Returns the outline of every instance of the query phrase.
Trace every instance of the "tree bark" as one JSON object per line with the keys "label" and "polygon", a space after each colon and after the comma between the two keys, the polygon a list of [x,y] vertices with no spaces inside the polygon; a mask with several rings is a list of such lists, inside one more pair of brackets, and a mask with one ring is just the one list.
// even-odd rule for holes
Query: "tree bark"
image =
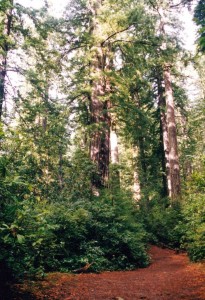
{"label": "tree bark", "polygon": [[139,160],[139,150],[138,146],[134,145],[133,148],[133,163],[134,167],[133,186],[133,197],[135,202],[139,202],[141,198],[141,189],[139,177],[138,158]]}
{"label": "tree bark", "polygon": [[108,111],[109,109],[109,101],[106,97],[107,91],[107,82],[105,76],[103,75],[103,71],[105,67],[105,54],[103,53],[103,49],[99,46],[95,51],[95,57],[92,62],[93,73],[95,77],[91,84],[92,84],[92,91],[91,95],[90,104],[91,122],[92,130],[90,138],[90,157],[97,167],[98,176],[94,177],[92,182],[93,186],[97,189],[107,185],[109,174],[110,150],[110,116]]}
{"label": "tree bark", "polygon": [[[180,173],[178,153],[177,138],[176,122],[175,117],[175,113],[174,100],[172,88],[171,73],[171,66],[169,62],[165,62],[163,68],[164,91],[165,93],[163,97],[163,92],[160,91],[159,105],[160,107],[160,121],[162,130],[164,153],[164,157],[166,168],[168,195],[172,201],[177,201],[180,196]],[[164,40],[161,46],[159,53],[163,53],[167,48],[166,35],[165,26],[168,21],[165,12],[163,8],[160,3],[157,9],[160,18],[159,31]],[[159,82],[158,81],[158,86],[159,90],[162,89]],[[164,96],[165,97],[166,109],[165,113],[164,106],[165,108],[164,100]]]}
{"label": "tree bark", "polygon": [[163,188],[166,196],[171,196],[171,177],[170,172],[169,151],[169,142],[168,131],[166,115],[166,102],[164,94],[164,90],[162,86],[162,78],[158,77],[157,79],[158,91],[158,105],[160,113],[160,131],[161,139],[163,147],[162,167],[163,175],[162,174],[163,179]]}
{"label": "tree bark", "polygon": [[145,150],[144,141],[144,137],[140,136],[139,139],[139,152],[141,164],[141,174],[142,172],[141,176],[142,180],[141,178],[141,186],[142,188],[146,187],[147,183],[147,166]]}
{"label": "tree bark", "polygon": [[164,68],[164,73],[165,95],[166,100],[167,116],[168,137],[169,141],[169,157],[170,171],[171,187],[170,196],[172,200],[176,200],[179,198],[180,194],[180,175],[179,160],[178,156],[177,135],[176,125],[175,114],[174,100],[171,81],[170,65],[166,64]]}
{"label": "tree bark", "polygon": [[90,144],[90,156],[91,160],[95,163],[97,167],[98,175],[96,178],[93,178],[92,182],[96,189],[105,186],[108,180],[109,174],[109,168],[110,146],[110,125],[109,127],[110,120],[107,111],[107,101],[104,103],[100,101],[98,97],[98,93],[96,93],[97,89],[96,88],[91,99],[91,123],[93,126],[93,128],[90,139],[91,139]]}
{"label": "tree bark", "polygon": [[[106,187],[108,184],[109,173],[110,153],[110,131],[111,123],[109,111],[110,105],[109,92],[110,94],[110,83],[105,73],[109,68],[110,63],[108,58],[109,50],[109,46],[102,46],[100,42],[96,42],[91,49],[91,53],[93,53],[93,57],[91,61],[91,88],[92,90],[90,99],[90,103],[91,125],[92,131],[90,135],[90,157],[96,166],[98,172],[97,176],[93,176],[92,183],[92,187],[95,194],[98,194],[98,189],[102,187]],[[101,0],[90,1],[90,9],[93,15],[90,34],[94,37],[99,36],[101,29],[98,19],[98,12],[102,2]]]}

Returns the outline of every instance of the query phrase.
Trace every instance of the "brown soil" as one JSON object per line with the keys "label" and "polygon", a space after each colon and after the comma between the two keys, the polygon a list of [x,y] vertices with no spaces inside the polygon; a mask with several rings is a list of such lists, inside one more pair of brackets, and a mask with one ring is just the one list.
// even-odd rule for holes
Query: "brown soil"
{"label": "brown soil", "polygon": [[11,299],[16,299],[59,300],[136,300],[140,299],[159,300],[205,300],[205,264],[194,264],[190,263],[186,255],[182,253],[178,254],[171,250],[167,249],[163,249],[153,246],[150,251],[152,262],[148,268],[142,269],[138,269],[134,271],[104,272],[100,274],[82,274],[74,275],[55,273],[49,274],[46,280],[37,283],[33,282],[17,286],[20,294]]}

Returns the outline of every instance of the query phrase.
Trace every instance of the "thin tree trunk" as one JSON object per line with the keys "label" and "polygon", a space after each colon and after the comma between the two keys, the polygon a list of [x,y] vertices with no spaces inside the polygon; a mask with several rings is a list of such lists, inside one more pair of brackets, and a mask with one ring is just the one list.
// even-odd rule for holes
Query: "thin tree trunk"
{"label": "thin tree trunk", "polygon": [[167,174],[165,158],[164,152],[165,154],[164,145],[163,133],[163,129],[162,124],[160,119],[160,147],[162,155],[161,159],[162,175],[162,192],[163,196],[167,197],[168,195],[169,197],[168,188],[167,178]]}
{"label": "thin tree trunk", "polygon": [[[179,115],[180,129],[179,133],[180,135],[180,139],[181,143],[182,143],[186,145],[188,140],[189,140],[188,129],[188,123],[187,125],[188,120],[186,115],[182,113],[181,115],[178,111]],[[191,175],[192,171],[192,161],[191,161],[189,156],[187,157],[186,155],[182,157],[181,165],[183,166],[181,168],[182,174],[184,181]]]}
{"label": "thin tree trunk", "polygon": [[147,183],[147,168],[146,157],[144,143],[144,139],[141,135],[139,138],[139,152],[141,164],[141,170],[142,174],[141,179],[142,177],[141,184],[141,188],[146,187]]}
{"label": "thin tree trunk", "polygon": [[116,131],[114,128],[112,128],[110,134],[110,141],[111,157],[111,163],[116,165],[119,164],[119,160],[118,143],[118,139]]}
{"label": "thin tree trunk", "polygon": [[0,121],[2,118],[3,108],[3,104],[5,97],[5,85],[6,69],[6,58],[3,58],[2,60],[1,58],[0,74]]}
{"label": "thin tree trunk", "polygon": [[[147,176],[147,169],[145,153],[144,148],[144,140],[143,136],[139,136],[138,141],[135,141],[133,147],[133,160],[134,164],[133,181],[134,179],[133,186],[133,197],[136,202],[138,202],[141,198],[141,188],[146,186]],[[136,89],[133,95],[133,99],[135,102],[137,109],[141,109],[140,97],[139,96],[138,91],[136,86]],[[140,161],[140,167],[139,169],[139,165],[138,161]],[[142,174],[139,178],[139,176],[140,172]],[[140,183],[140,178],[141,176],[141,181]]]}
{"label": "thin tree trunk", "polygon": [[59,146],[59,155],[58,170],[58,176],[60,191],[62,191],[64,186],[63,170],[63,158],[61,146]]}
{"label": "thin tree trunk", "polygon": [[133,197],[135,202],[139,202],[141,198],[141,189],[139,177],[138,158],[139,160],[139,149],[137,145],[133,146],[133,162],[134,166],[133,187]]}
{"label": "thin tree trunk", "polygon": [[[119,159],[118,142],[118,138],[115,126],[114,124],[111,125],[110,140],[110,150],[111,154],[110,161],[111,159],[110,176],[109,180],[110,184],[110,188],[115,192],[117,188],[118,190],[120,187],[120,180],[119,163]],[[113,117],[111,113],[111,115],[111,120]]]}

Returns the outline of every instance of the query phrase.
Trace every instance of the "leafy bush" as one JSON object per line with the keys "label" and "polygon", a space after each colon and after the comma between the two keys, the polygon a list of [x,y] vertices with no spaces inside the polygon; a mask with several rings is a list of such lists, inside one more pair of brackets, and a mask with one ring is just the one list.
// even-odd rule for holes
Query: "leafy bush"
{"label": "leafy bush", "polygon": [[184,220],[183,229],[184,233],[182,241],[183,245],[187,250],[189,256],[192,261],[200,261],[205,259],[205,199],[204,195],[205,187],[205,174],[204,163],[205,161],[203,155],[202,157],[201,164],[201,168],[197,172],[196,169],[188,179],[186,185],[187,190],[183,200],[184,201],[183,206],[183,210]]}
{"label": "leafy bush", "polygon": [[180,247],[181,239],[183,234],[183,230],[182,226],[183,222],[183,217],[179,203],[172,206],[168,199],[162,199],[160,200],[152,200],[149,204],[148,211],[144,212],[144,220],[147,232],[149,233],[151,243],[162,244],[169,247],[176,248]]}
{"label": "leafy bush", "polygon": [[17,277],[25,277],[29,275],[36,275],[42,276],[44,273],[45,266],[47,266],[47,257],[52,256],[53,250],[57,251],[58,246],[55,242],[55,237],[52,230],[55,228],[55,224],[49,224],[46,219],[49,210],[42,204],[35,204],[35,202],[26,200],[15,205],[7,205],[5,212],[5,216],[8,216],[10,211],[10,217],[8,220],[6,217],[0,229],[0,243],[4,251],[2,251],[0,259],[6,261],[7,267]]}
{"label": "leafy bush", "polygon": [[111,270],[118,269],[134,268],[138,266],[144,266],[148,264],[148,258],[145,249],[145,233],[142,227],[134,218],[134,213],[132,204],[126,201],[125,197],[114,198],[114,203],[109,199],[109,195],[104,195],[103,197],[94,199],[90,201],[79,201],[70,205],[70,209],[65,213],[59,214],[55,209],[55,214],[51,217],[57,219],[57,223],[62,225],[54,232],[59,240],[58,242],[64,244],[64,250],[68,255],[62,259],[62,266],[63,270],[70,270],[78,268],[87,263],[92,263],[90,270],[94,271],[98,271],[107,269]]}
{"label": "leafy bush", "polygon": [[193,261],[200,261],[205,259],[205,199],[204,194],[190,194],[184,205],[183,213],[185,218],[184,231],[183,244],[187,249],[189,257]]}
{"label": "leafy bush", "polygon": [[0,243],[1,249],[5,249],[1,253],[0,260],[5,261],[7,266],[16,277],[23,278],[26,276],[43,276],[45,271],[71,271],[82,267],[88,263],[92,264],[89,270],[94,271],[124,269],[131,269],[146,266],[149,262],[145,246],[145,239],[146,235],[140,223],[136,221],[137,217],[132,205],[126,198],[120,195],[111,201],[108,194],[91,200],[65,201],[58,203],[37,202],[36,200],[24,200],[15,204],[7,205],[4,211],[4,222],[0,229]]}
{"label": "leafy bush", "polygon": [[[203,194],[199,193],[194,193],[192,189],[192,193],[188,194],[181,204],[181,206],[176,204],[171,206],[168,200],[167,201],[163,199],[160,201],[158,200],[149,202],[148,210],[144,211],[144,217],[145,227],[148,233],[150,242],[161,245],[168,246],[174,248],[179,248],[186,249],[191,260],[195,262],[205,260],[205,199]],[[197,178],[197,182],[196,189],[199,190],[198,177]]]}

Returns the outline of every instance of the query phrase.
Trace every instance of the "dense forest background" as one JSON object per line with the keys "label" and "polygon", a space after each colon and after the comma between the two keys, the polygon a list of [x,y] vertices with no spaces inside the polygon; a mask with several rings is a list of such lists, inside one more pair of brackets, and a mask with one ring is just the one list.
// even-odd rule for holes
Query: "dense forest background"
{"label": "dense forest background", "polygon": [[[205,142],[204,126],[205,116],[205,81],[204,64],[205,38],[204,34],[205,18],[205,0],[197,2],[192,15],[198,27],[198,48],[195,54],[187,52],[180,38],[181,26],[178,17],[186,7],[193,8],[193,1],[183,0],[178,2],[169,0],[71,0],[62,17],[57,18],[50,14],[47,1],[39,10],[22,6],[12,0],[0,0],[0,207],[0,267],[3,278],[12,277],[22,279],[32,276],[44,276],[45,272],[54,271],[69,272],[88,265],[91,271],[130,269],[147,266],[149,262],[147,251],[148,244],[152,243],[186,250],[192,262],[205,259],[205,156],[204,152]],[[191,95],[186,87],[191,72],[195,72],[197,96]]]}

